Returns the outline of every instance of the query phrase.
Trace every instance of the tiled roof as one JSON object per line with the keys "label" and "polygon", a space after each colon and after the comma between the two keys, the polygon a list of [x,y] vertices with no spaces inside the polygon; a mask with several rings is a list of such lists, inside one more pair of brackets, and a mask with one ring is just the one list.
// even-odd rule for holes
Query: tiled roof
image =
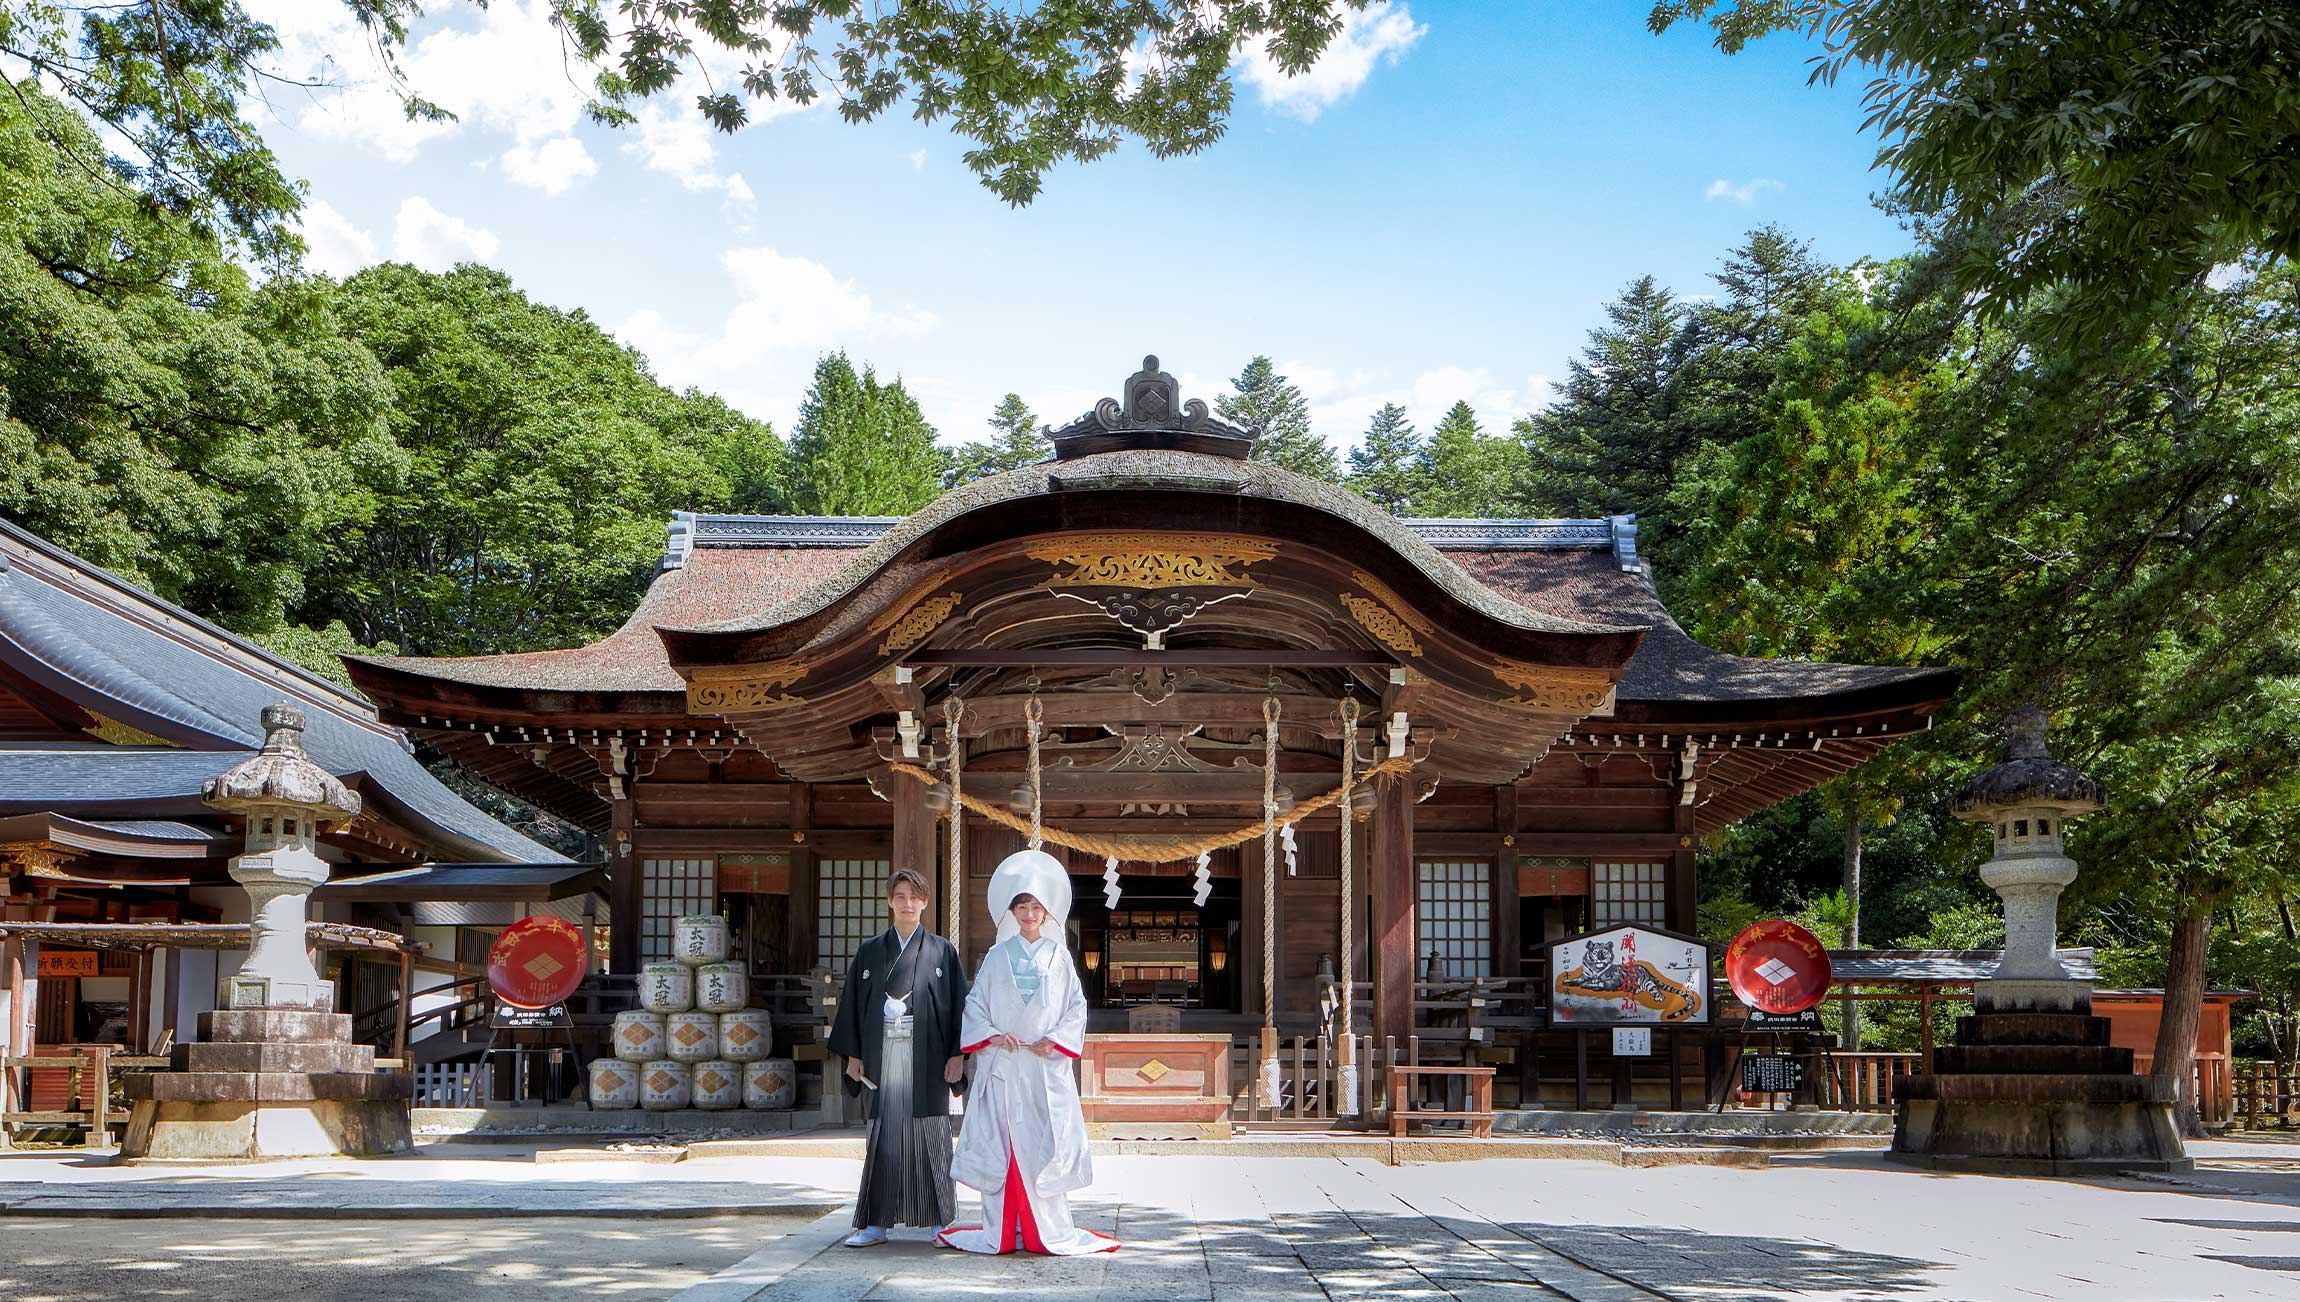
{"label": "tiled roof", "polygon": [[[1967,982],[1989,977],[2002,959],[2002,950],[1830,950],[1833,982]],[[2088,947],[2057,950],[2059,958],[2072,977],[2089,981],[2098,980],[2094,949]]]}
{"label": "tiled roof", "polygon": [[290,698],[307,709],[304,745],[314,760],[339,777],[362,776],[361,786],[386,797],[443,850],[477,858],[551,862],[563,857],[515,832],[454,794],[416,761],[401,733],[377,721],[369,704],[357,697],[36,537],[0,520],[0,660],[68,701],[184,748],[97,746],[0,749],[0,810],[108,813],[197,813],[200,783],[251,755],[263,742],[258,718],[265,706]]}
{"label": "tiled roof", "polygon": [[1662,604],[1636,548],[1636,519],[1393,519],[1350,491],[1261,465],[1183,452],[1132,450],[1026,467],[961,487],[912,518],[675,515],[662,568],[638,610],[618,631],[597,643],[567,650],[468,658],[374,658],[367,662],[412,674],[467,685],[549,691],[682,692],[656,629],[738,629],[774,626],[819,610],[876,575],[895,575],[903,547],[945,519],[1009,498],[1096,484],[1206,488],[1284,498],[1344,517],[1395,549],[1457,597],[1512,624],[1550,630],[1648,629],[1617,693],[1621,702],[1724,703],[1819,697],[1930,678],[1946,681],[1951,671],[1741,657],[1715,651],[1689,638]]}

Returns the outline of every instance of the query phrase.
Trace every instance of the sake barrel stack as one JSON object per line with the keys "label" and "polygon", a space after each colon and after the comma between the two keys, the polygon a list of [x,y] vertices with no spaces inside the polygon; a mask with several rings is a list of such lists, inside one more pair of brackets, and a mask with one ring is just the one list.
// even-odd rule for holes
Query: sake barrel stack
{"label": "sake barrel stack", "polygon": [[692,969],[681,962],[656,962],[644,965],[639,982],[639,998],[642,1010],[665,1015],[687,1011],[693,1007],[694,985]]}
{"label": "sake barrel stack", "polygon": [[748,976],[739,963],[720,962],[699,966],[695,971],[695,1007],[714,1013],[729,1013],[745,1008],[749,1002]]}
{"label": "sake barrel stack", "polygon": [[664,1014],[645,1010],[629,1010],[615,1015],[612,1033],[613,1056],[627,1063],[643,1063],[665,1058],[667,1022]]}
{"label": "sake barrel stack", "polygon": [[665,1056],[671,1060],[691,1064],[722,1058],[719,1049],[718,1014],[698,1011],[671,1013],[667,1019]]}
{"label": "sake barrel stack", "polygon": [[726,920],[718,915],[691,915],[678,918],[673,927],[673,955],[681,963],[693,967],[722,963],[727,959],[729,938]]}

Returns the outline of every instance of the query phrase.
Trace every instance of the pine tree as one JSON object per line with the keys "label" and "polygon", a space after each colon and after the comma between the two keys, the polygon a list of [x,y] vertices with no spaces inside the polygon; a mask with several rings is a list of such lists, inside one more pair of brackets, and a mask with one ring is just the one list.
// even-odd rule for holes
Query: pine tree
{"label": "pine tree", "polygon": [[1006,393],[988,420],[994,434],[989,440],[969,442],[960,446],[954,453],[946,480],[951,486],[1047,460],[1052,454],[1052,447],[1036,417],[1017,393]]}
{"label": "pine tree", "polygon": [[814,383],[802,403],[791,446],[794,497],[800,510],[813,514],[901,515],[916,511],[939,493],[946,454],[935,445],[935,432],[899,379],[882,384],[868,367],[859,376],[844,352],[825,355],[817,364]]}
{"label": "pine tree", "polygon": [[1346,484],[1395,517],[1413,513],[1423,489],[1421,460],[1424,453],[1422,439],[1406,418],[1405,408],[1393,403],[1385,405],[1375,413],[1359,447],[1350,453],[1350,471]]}
{"label": "pine tree", "polygon": [[1489,517],[1502,513],[1514,494],[1519,446],[1513,440],[1485,434],[1467,401],[1457,401],[1435,427],[1421,454],[1419,478],[1423,487],[1414,514],[1447,517]]}
{"label": "pine tree", "polygon": [[1657,541],[1668,522],[1665,504],[1681,462],[1696,444],[1696,434],[1683,419],[1681,371],[1696,340],[1682,305],[1649,275],[1632,282],[1605,310],[1611,325],[1592,331],[1581,356],[1571,360],[1558,403],[1546,411],[1520,419],[1513,428],[1528,453],[1520,503],[1533,515],[1588,516],[1635,512],[1650,526],[1640,542]]}
{"label": "pine tree", "polygon": [[1330,482],[1341,481],[1339,461],[1332,447],[1312,431],[1307,402],[1298,388],[1277,372],[1269,357],[1258,354],[1232,382],[1234,392],[1217,397],[1216,409],[1224,419],[1243,426],[1259,426],[1261,432],[1253,447],[1251,458]]}

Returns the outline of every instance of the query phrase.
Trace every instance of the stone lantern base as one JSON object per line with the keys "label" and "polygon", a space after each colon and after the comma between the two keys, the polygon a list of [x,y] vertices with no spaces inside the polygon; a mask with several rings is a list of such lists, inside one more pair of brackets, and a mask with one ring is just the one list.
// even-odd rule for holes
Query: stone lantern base
{"label": "stone lantern base", "polygon": [[133,1109],[122,1154],[132,1160],[211,1160],[319,1156],[376,1156],[412,1148],[409,1102],[413,1091],[409,1074],[376,1072],[373,1048],[350,1042],[351,1018],[346,1014],[298,1010],[240,1008],[202,1013],[199,1020],[202,1042],[176,1047],[172,1071],[129,1076],[126,1085]]}
{"label": "stone lantern base", "polygon": [[1940,1169],[2022,1175],[2095,1175],[2127,1170],[2180,1171],[2193,1168],[2173,1121],[2173,1093],[2150,1076],[2133,1075],[2133,1051],[2111,1046],[2109,1020],[2090,1015],[2088,989],[2077,1011],[1995,1011],[1982,990],[1982,1011],[1958,1019],[1956,1045],[1935,1050],[1932,1072],[1896,1083],[1894,1159]]}

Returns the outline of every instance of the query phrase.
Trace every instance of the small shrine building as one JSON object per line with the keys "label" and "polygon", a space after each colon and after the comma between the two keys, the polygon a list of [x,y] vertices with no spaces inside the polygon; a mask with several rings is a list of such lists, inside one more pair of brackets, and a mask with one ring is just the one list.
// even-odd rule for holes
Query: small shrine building
{"label": "small shrine building", "polygon": [[[993,866],[1025,842],[1031,810],[1075,876],[1071,939],[1098,1008],[1176,1003],[1187,1029],[1245,1031],[1268,1017],[1288,1034],[1319,1034],[1330,1023],[1336,963],[1366,988],[1376,1035],[1411,1033],[1417,980],[1535,977],[1545,939],[1622,921],[1693,931],[1701,837],[1809,788],[1927,727],[1954,687],[1954,671],[1743,658],[1698,645],[1660,603],[1632,520],[1394,519],[1351,491],[1248,459],[1255,432],[1223,423],[1149,358],[1115,398],[1051,434],[1051,460],[956,487],[908,518],[675,516],[659,571],[630,621],[599,643],[564,650],[464,658],[357,658],[350,671],[381,713],[497,785],[598,833],[611,869],[613,971],[665,957],[677,916],[726,910],[754,973],[835,970],[885,923],[881,887],[891,865],[930,871],[971,963],[990,939],[980,896]],[[1265,850],[1264,800],[1296,823]],[[1346,747],[1357,822],[1340,822]]]}

